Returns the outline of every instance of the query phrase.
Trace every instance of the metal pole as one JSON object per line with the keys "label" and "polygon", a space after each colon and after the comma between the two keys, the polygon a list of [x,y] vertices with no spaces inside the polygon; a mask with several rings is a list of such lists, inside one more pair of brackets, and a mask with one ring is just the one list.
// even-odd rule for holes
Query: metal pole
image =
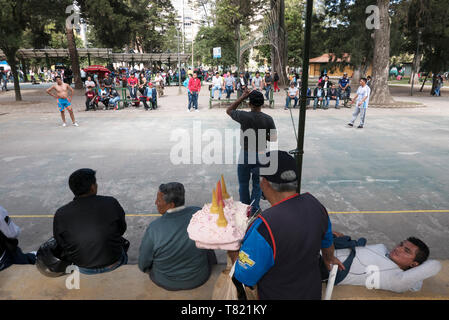
{"label": "metal pole", "polygon": [[415,74],[418,70],[417,71],[416,67],[418,63],[417,64],[417,59],[419,59],[419,53],[420,39],[422,31],[420,29],[418,33],[417,45],[417,49],[415,57],[415,63],[413,66],[413,71],[411,81],[411,90],[410,95],[413,96],[414,81],[415,75]]}
{"label": "metal pole", "polygon": [[177,49],[178,61],[178,95],[180,95],[182,94],[181,83],[181,70],[180,55],[180,51],[179,32],[178,28],[176,28],[177,34],[177,43],[178,51]]}
{"label": "metal pole", "polygon": [[308,87],[309,65],[310,50],[311,30],[312,22],[313,0],[307,0],[306,14],[305,27],[304,50],[303,55],[303,60],[302,81],[300,107],[298,127],[298,131],[297,150],[291,151],[295,156],[296,160],[298,169],[298,181],[297,192],[300,193],[301,189],[302,165],[303,161],[304,147],[305,119],[306,113],[307,91]]}

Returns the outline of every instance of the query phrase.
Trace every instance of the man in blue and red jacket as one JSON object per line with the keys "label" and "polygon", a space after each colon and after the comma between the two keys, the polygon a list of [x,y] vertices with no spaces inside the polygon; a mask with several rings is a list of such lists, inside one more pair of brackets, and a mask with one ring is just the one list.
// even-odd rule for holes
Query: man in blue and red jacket
{"label": "man in blue and red jacket", "polygon": [[[275,174],[261,168],[261,186],[264,196],[270,202],[271,207],[263,212],[248,229],[238,255],[238,260],[235,266],[234,279],[248,286],[253,286],[257,284],[258,297],[263,300],[280,299],[321,299],[321,281],[319,263],[319,257],[321,248],[324,263],[330,271],[332,264],[338,264],[341,270],[345,267],[334,255],[334,250],[331,223],[325,207],[314,197],[310,193],[300,194],[296,193],[297,185],[297,168],[295,159],[286,152],[282,151],[268,152],[269,166],[278,165]],[[230,256],[236,258],[231,251]]]}

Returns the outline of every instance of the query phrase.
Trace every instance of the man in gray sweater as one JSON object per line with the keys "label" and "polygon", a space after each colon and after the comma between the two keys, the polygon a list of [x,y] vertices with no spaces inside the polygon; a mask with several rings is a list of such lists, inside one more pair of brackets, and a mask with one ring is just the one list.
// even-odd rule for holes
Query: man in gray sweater
{"label": "man in gray sweater", "polygon": [[188,237],[187,227],[193,214],[202,208],[196,207],[185,207],[185,191],[182,183],[172,182],[160,185],[155,204],[159,213],[163,216],[149,224],[141,243],[138,265],[140,270],[148,274],[155,284],[167,290],[188,290],[201,286],[210,278],[211,266],[215,257],[212,251],[199,249],[195,246],[195,242]]}

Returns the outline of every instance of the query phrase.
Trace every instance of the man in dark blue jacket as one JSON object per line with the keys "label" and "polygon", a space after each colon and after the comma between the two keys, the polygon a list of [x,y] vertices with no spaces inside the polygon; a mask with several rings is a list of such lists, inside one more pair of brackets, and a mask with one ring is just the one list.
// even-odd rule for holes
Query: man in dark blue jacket
{"label": "man in dark blue jacket", "polygon": [[270,202],[271,207],[263,212],[250,227],[246,234],[239,252],[234,275],[235,279],[248,286],[253,286],[257,284],[257,290],[260,299],[321,299],[321,280],[319,262],[319,254],[321,248],[324,263],[330,271],[332,264],[338,264],[340,268],[344,268],[342,264],[334,255],[333,239],[331,225],[326,209],[320,202],[309,193],[301,194],[296,193],[297,183],[296,160],[285,151],[275,151],[267,154],[271,166],[273,162],[278,165],[275,173],[265,171],[261,167],[261,185],[265,198]]}

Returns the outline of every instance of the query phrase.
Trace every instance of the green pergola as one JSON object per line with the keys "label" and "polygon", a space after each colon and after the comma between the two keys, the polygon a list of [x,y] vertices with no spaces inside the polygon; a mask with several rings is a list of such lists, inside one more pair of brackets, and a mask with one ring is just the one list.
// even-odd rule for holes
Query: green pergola
{"label": "green pergola", "polygon": [[[116,53],[110,48],[79,48],[77,51],[79,57],[87,57],[90,65],[90,58],[99,58],[107,60],[110,62],[121,62],[142,63],[157,61],[164,63],[170,63],[174,61],[178,61],[178,53]],[[48,65],[50,58],[68,58],[70,57],[68,49],[61,48],[59,49],[18,49],[16,56],[17,58],[23,60],[34,58],[42,59],[46,59]],[[186,62],[190,59],[190,54],[181,54],[180,52],[179,57],[180,62]],[[0,49],[0,60],[6,60],[6,55]]]}

